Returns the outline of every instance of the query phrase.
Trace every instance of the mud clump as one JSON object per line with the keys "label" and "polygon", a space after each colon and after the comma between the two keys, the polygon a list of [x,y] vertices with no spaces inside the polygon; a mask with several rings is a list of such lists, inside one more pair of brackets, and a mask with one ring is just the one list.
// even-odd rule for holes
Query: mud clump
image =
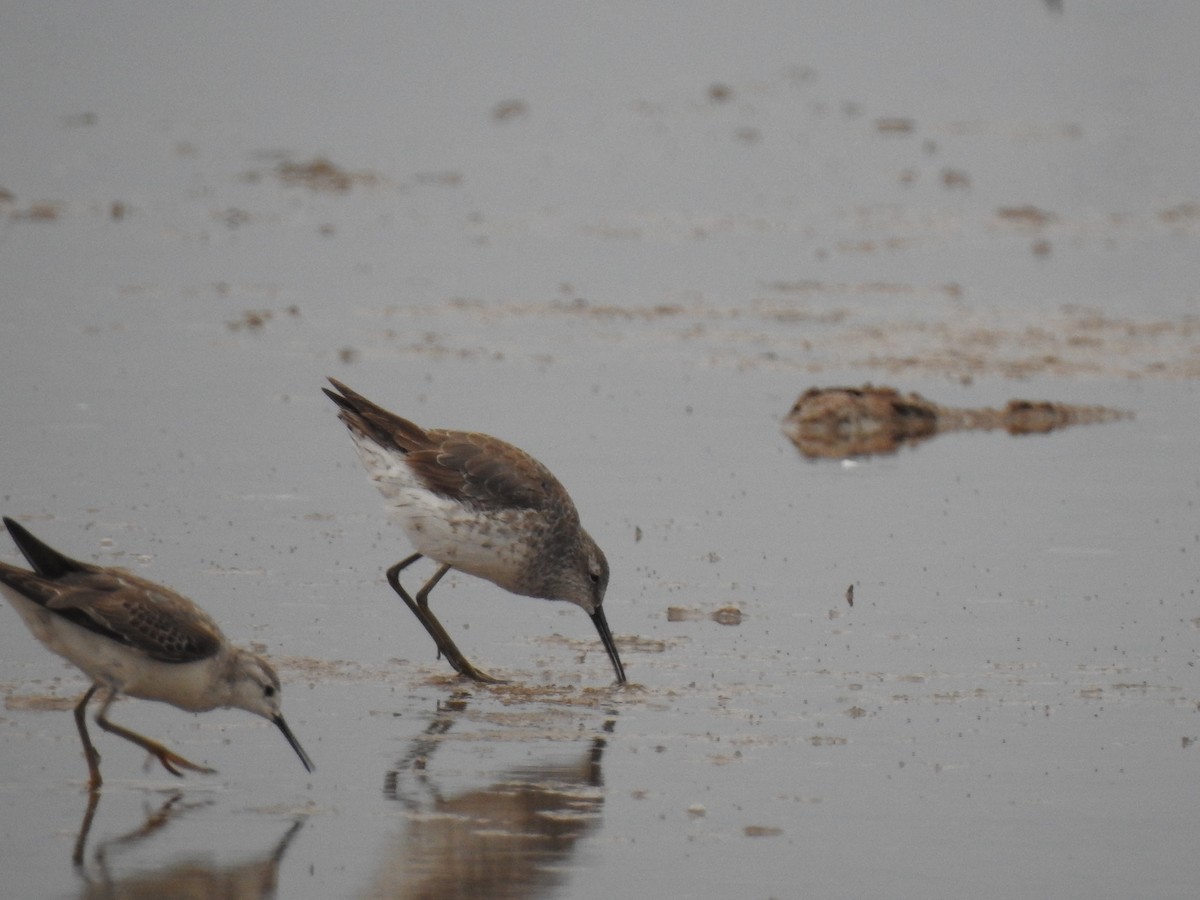
{"label": "mud clump", "polygon": [[1046,401],[1011,400],[1002,408],[956,408],[939,405],[914,392],[903,394],[893,387],[865,385],[861,387],[810,388],[801,395],[783,421],[783,430],[804,456],[811,458],[840,458],[895,453],[901,446],[917,444],[940,433],[965,430],[1003,430],[1012,435],[1044,434],[1067,426],[1107,422],[1133,417],[1129,412],[1098,406],[1084,406]]}

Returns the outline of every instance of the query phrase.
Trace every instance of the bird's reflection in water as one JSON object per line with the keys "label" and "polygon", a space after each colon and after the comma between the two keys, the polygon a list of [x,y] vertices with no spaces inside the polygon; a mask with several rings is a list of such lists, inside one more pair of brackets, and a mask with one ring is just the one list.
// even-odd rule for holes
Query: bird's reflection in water
{"label": "bird's reflection in water", "polygon": [[140,867],[131,874],[114,875],[110,867],[121,852],[142,844],[191,810],[212,805],[212,801],[185,802],[183,792],[174,792],[156,809],[149,811],[140,825],[123,835],[98,842],[88,858],[87,844],[101,793],[92,790],[71,861],[83,883],[80,898],[128,898],[132,900],[193,897],[257,900],[275,897],[279,866],[290,844],[305,822],[300,818],[290,823],[280,839],[264,853],[231,865],[218,865],[196,853],[157,867]]}
{"label": "bird's reflection in water", "polygon": [[[438,714],[385,780],[385,795],[403,804],[410,811],[404,831],[387,850],[367,896],[374,898],[527,898],[553,895],[568,879],[570,862],[579,841],[596,828],[603,803],[601,761],[607,739],[599,734],[571,761],[511,768],[489,786],[446,796],[439,790],[431,757],[466,704],[441,705]],[[612,732],[615,720],[607,719],[602,731]]]}

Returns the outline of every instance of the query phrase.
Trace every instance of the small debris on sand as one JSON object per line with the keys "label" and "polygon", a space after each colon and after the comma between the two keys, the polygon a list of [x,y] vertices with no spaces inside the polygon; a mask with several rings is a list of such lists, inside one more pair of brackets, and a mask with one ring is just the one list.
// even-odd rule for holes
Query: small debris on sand
{"label": "small debris on sand", "polygon": [[291,187],[305,187],[310,190],[339,193],[347,193],[354,185],[376,185],[380,180],[378,176],[369,172],[352,172],[339,167],[326,158],[318,157],[306,162],[299,162],[288,160],[280,162],[276,168],[276,174],[285,185]]}

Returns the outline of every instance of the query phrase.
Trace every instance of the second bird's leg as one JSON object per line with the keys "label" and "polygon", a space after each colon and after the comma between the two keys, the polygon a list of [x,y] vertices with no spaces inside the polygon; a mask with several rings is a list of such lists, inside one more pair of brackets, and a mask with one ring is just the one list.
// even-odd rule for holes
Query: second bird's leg
{"label": "second bird's leg", "polygon": [[388,569],[387,578],[390,585],[409,607],[433,639],[439,651],[461,675],[483,683],[499,684],[506,683],[473,666],[460,651],[428,606],[428,596],[431,590],[452,567],[443,563],[426,584],[418,592],[414,601],[399,583],[399,572],[420,558],[422,554],[413,554]]}
{"label": "second bird's leg", "polygon": [[99,768],[100,756],[92,744],[87,730],[85,716],[86,706],[100,686],[97,681],[88,689],[74,708],[74,716],[84,749],[86,761],[89,767],[89,789],[94,791],[102,785],[102,779]]}
{"label": "second bird's leg", "polygon": [[216,770],[192,762],[170,750],[162,744],[107,720],[107,711],[117,695],[117,691],[111,691],[94,719],[104,730],[124,738],[141,747],[156,757],[167,770],[178,777],[182,777],[182,773],[175,767],[180,767],[204,774],[214,774]]}

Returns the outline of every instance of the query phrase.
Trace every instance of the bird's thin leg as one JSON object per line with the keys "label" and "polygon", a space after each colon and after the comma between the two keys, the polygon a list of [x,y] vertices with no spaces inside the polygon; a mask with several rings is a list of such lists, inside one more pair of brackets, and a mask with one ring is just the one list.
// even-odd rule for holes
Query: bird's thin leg
{"label": "bird's thin leg", "polygon": [[401,585],[399,581],[399,573],[405,568],[420,559],[422,555],[418,553],[405,558],[387,570],[386,576],[389,583],[431,635],[437,644],[439,659],[442,653],[442,646],[436,634],[430,630],[421,611],[414,601]]}
{"label": "bird's thin leg", "polygon": [[121,737],[141,747],[157,758],[160,762],[171,774],[182,777],[182,773],[175,767],[185,768],[203,774],[213,774],[216,770],[192,762],[168,749],[164,745],[107,720],[107,711],[117,695],[117,691],[111,691],[95,717],[96,723],[105,730]]}
{"label": "bird's thin leg", "polygon": [[432,589],[450,569],[451,565],[443,564],[417,594],[414,601],[399,583],[399,572],[422,556],[415,554],[392,566],[387,572],[388,582],[409,607],[434,640],[440,652],[461,675],[483,683],[499,684],[506,683],[473,666],[460,651],[428,606],[428,595]]}
{"label": "bird's thin leg", "polygon": [[91,685],[74,708],[74,716],[84,749],[86,759],[89,769],[89,789],[94,791],[102,785],[102,779],[99,768],[100,755],[91,742],[86,725],[85,714],[87,705],[100,686],[98,682]]}
{"label": "bird's thin leg", "polygon": [[84,855],[88,839],[101,794],[99,790],[92,788],[89,792],[88,802],[72,855],[72,863],[80,872],[86,880],[88,876],[84,870]]}

